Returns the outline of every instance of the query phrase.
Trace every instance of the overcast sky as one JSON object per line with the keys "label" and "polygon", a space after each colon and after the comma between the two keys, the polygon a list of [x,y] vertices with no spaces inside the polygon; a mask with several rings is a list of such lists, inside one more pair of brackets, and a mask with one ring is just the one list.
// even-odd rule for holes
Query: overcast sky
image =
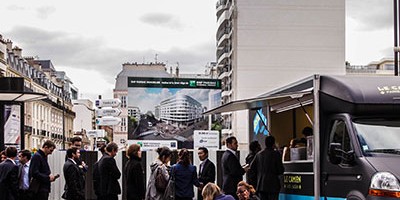
{"label": "overcast sky", "polygon": [[[88,0],[81,1],[75,0],[64,1],[44,0],[0,0],[0,33],[4,38],[13,40],[14,44],[23,49],[23,56],[37,56],[41,59],[52,61],[57,70],[65,71],[79,89],[80,97],[95,100],[100,93],[105,98],[112,98],[112,90],[115,84],[115,78],[125,62],[155,62],[155,53],[159,62],[165,62],[169,66],[175,66],[178,61],[182,72],[203,73],[207,63],[215,60],[215,39],[216,23],[215,8],[216,0],[148,0],[140,1],[130,0],[110,1]],[[392,0],[346,0],[346,60],[353,64],[367,64],[385,57],[393,57],[392,49],[393,43],[393,21]]]}

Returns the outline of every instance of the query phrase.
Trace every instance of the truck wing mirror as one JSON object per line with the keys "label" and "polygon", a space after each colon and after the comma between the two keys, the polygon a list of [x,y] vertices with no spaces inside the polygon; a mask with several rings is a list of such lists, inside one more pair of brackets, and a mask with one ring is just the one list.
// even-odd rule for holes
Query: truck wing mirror
{"label": "truck wing mirror", "polygon": [[342,150],[342,147],[340,143],[331,143],[329,147],[329,159],[332,164],[338,164],[342,163],[347,164],[353,164],[355,159],[354,156],[354,152],[353,150],[346,152]]}
{"label": "truck wing mirror", "polygon": [[333,164],[340,164],[340,163],[342,159],[341,160],[341,155],[340,155],[342,150],[341,149],[341,144],[339,143],[330,143],[329,147],[329,151],[328,153],[330,162]]}

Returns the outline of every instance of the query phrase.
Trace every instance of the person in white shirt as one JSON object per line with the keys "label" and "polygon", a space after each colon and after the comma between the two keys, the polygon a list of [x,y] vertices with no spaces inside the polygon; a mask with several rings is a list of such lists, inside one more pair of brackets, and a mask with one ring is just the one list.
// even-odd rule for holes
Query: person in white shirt
{"label": "person in white shirt", "polygon": [[27,200],[31,199],[31,194],[29,190],[29,171],[30,161],[32,154],[29,150],[25,149],[26,150],[21,150],[18,154],[18,158],[20,163],[19,168],[18,178],[19,182],[19,199],[22,200]]}

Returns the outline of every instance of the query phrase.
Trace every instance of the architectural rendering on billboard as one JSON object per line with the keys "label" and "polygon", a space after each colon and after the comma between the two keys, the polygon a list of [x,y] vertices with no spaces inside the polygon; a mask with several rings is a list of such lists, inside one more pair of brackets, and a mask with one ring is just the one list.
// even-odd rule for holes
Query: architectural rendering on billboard
{"label": "architectural rendering on billboard", "polygon": [[200,79],[180,78],[128,77],[128,140],[176,140],[178,143],[178,148],[193,148],[193,130],[208,130],[209,124],[209,117],[202,114],[202,113],[219,105],[221,97],[221,84],[220,80],[214,79]]}
{"label": "architectural rendering on billboard", "polygon": [[250,133],[249,137],[249,141],[258,141],[264,149],[264,143],[265,137],[269,135],[268,125],[269,123],[267,111],[268,111],[268,107],[267,106],[261,108],[249,110],[249,125],[250,123],[249,129],[250,127],[249,133]]}

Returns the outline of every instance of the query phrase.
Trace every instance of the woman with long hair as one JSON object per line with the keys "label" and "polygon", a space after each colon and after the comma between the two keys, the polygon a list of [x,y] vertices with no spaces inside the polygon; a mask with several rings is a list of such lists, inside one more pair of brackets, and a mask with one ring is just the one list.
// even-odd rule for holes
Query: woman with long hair
{"label": "woman with long hair", "polygon": [[166,182],[169,180],[168,166],[167,165],[170,160],[172,152],[168,147],[161,147],[156,150],[158,154],[158,158],[150,165],[151,172],[146,193],[146,200],[160,200],[163,198],[164,192],[157,189],[156,185],[156,178],[158,170],[163,175]]}
{"label": "woman with long hair", "polygon": [[221,189],[214,183],[209,183],[205,185],[202,191],[202,194],[203,200],[235,200],[233,196],[229,195],[224,195],[226,194],[221,193]]}
{"label": "woman with long hair", "polygon": [[126,183],[126,190],[127,200],[143,200],[145,197],[145,183],[144,172],[141,163],[141,154],[140,145],[136,144],[133,144],[129,146],[127,152],[126,150],[126,155],[129,159],[126,164],[124,170],[125,174],[124,172]]}
{"label": "woman with long hair", "polygon": [[237,195],[239,198],[239,200],[259,200],[259,198],[255,195],[256,191],[253,186],[249,184],[244,181],[240,181],[238,184],[237,189]]}
{"label": "woman with long hair", "polygon": [[199,187],[201,185],[200,184],[197,177],[196,167],[191,164],[189,151],[184,148],[179,151],[178,156],[178,162],[171,169],[171,173],[175,178],[175,199],[178,200],[192,200],[194,196],[193,186]]}

